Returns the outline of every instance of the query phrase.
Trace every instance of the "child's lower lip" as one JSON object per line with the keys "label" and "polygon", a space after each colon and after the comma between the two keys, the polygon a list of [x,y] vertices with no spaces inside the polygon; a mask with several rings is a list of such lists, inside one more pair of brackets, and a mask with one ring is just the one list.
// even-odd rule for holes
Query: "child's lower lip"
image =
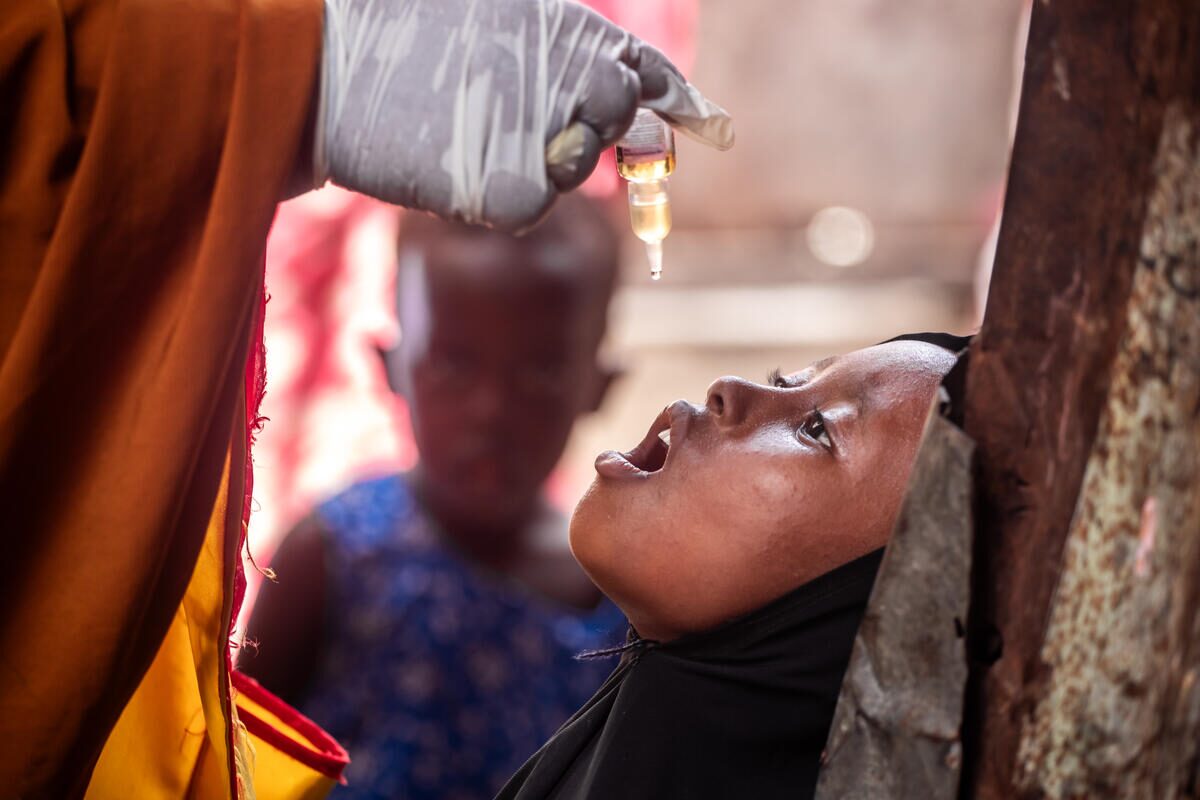
{"label": "child's lower lip", "polygon": [[599,476],[615,479],[624,479],[649,477],[651,473],[642,470],[629,461],[625,455],[613,450],[600,453],[597,457],[595,463],[595,469]]}

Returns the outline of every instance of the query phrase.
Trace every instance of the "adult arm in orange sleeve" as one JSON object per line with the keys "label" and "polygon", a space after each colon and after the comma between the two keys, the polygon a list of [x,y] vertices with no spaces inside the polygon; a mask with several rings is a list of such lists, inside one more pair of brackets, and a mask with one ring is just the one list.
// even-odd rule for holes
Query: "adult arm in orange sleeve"
{"label": "adult arm in orange sleeve", "polygon": [[[15,0],[0,17],[0,561],[6,572],[0,590],[0,797],[67,797],[81,795],[106,737],[155,655],[193,573],[228,459],[230,486],[239,486],[245,457],[245,366],[255,314],[262,300],[262,249],[275,206],[309,159],[303,151],[319,68],[323,9],[320,0]],[[228,524],[241,528],[240,497],[236,489]]]}

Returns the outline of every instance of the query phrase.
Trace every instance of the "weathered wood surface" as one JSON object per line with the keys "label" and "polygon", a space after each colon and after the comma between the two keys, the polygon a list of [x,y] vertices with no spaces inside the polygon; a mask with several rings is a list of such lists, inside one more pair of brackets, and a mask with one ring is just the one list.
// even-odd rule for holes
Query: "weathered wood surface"
{"label": "weathered wood surface", "polygon": [[931,411],[902,510],[857,637],[830,734],[816,796],[820,800],[849,800],[853,798],[919,798],[923,800],[952,800],[957,792],[961,754],[959,731],[967,669],[963,638],[969,594],[971,541],[971,442],[959,428],[941,417],[936,408]]}
{"label": "weathered wood surface", "polygon": [[1200,130],[1181,106],[1171,106],[1166,114],[1126,326],[1113,371],[1107,402],[1085,474],[1076,515],[1070,529],[1040,657],[1047,668],[1043,693],[1020,728],[1016,784],[1037,796],[1163,798],[1192,794],[1200,723],[1200,615],[1196,606],[1200,589],[1200,259]]}
{"label": "weathered wood surface", "polygon": [[1200,717],[1196,696],[1197,602],[1200,597],[1200,516],[1197,481],[1200,293],[1197,148],[1200,4],[1180,0],[1057,0],[1035,4],[1005,212],[985,323],[972,348],[964,429],[977,443],[978,518],[970,633],[973,662],[964,735],[966,759],[962,795],[984,798],[1103,796],[1108,797],[1195,797],[1196,746]]}

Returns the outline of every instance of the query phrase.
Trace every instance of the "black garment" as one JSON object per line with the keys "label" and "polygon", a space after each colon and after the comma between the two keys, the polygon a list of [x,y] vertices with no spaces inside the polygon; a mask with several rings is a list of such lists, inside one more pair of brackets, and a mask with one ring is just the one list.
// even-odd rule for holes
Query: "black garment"
{"label": "black garment", "polygon": [[919,332],[899,335],[881,342],[883,344],[900,341],[920,341],[944,348],[957,355],[961,353],[968,348],[974,335],[961,336],[942,332]]}
{"label": "black garment", "polygon": [[736,798],[799,800],[813,795],[820,759],[857,629],[866,607],[883,551],[878,550],[817,578],[755,612],[712,630],[665,643],[637,640],[599,691],[525,764],[498,795],[499,800],[622,800]]}

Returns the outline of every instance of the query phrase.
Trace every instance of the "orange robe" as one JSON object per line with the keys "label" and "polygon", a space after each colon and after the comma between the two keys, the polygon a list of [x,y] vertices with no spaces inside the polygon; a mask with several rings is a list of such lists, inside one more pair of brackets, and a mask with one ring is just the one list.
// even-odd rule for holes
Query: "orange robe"
{"label": "orange robe", "polygon": [[277,202],[286,192],[302,156],[320,54],[322,0],[7,0],[0,16],[0,549],[0,798],[229,796],[258,784],[258,797],[311,795],[313,783],[288,773],[275,751],[294,751],[328,783],[341,750],[232,675],[226,653],[243,530],[248,416],[247,368],[262,302],[264,241]]}

